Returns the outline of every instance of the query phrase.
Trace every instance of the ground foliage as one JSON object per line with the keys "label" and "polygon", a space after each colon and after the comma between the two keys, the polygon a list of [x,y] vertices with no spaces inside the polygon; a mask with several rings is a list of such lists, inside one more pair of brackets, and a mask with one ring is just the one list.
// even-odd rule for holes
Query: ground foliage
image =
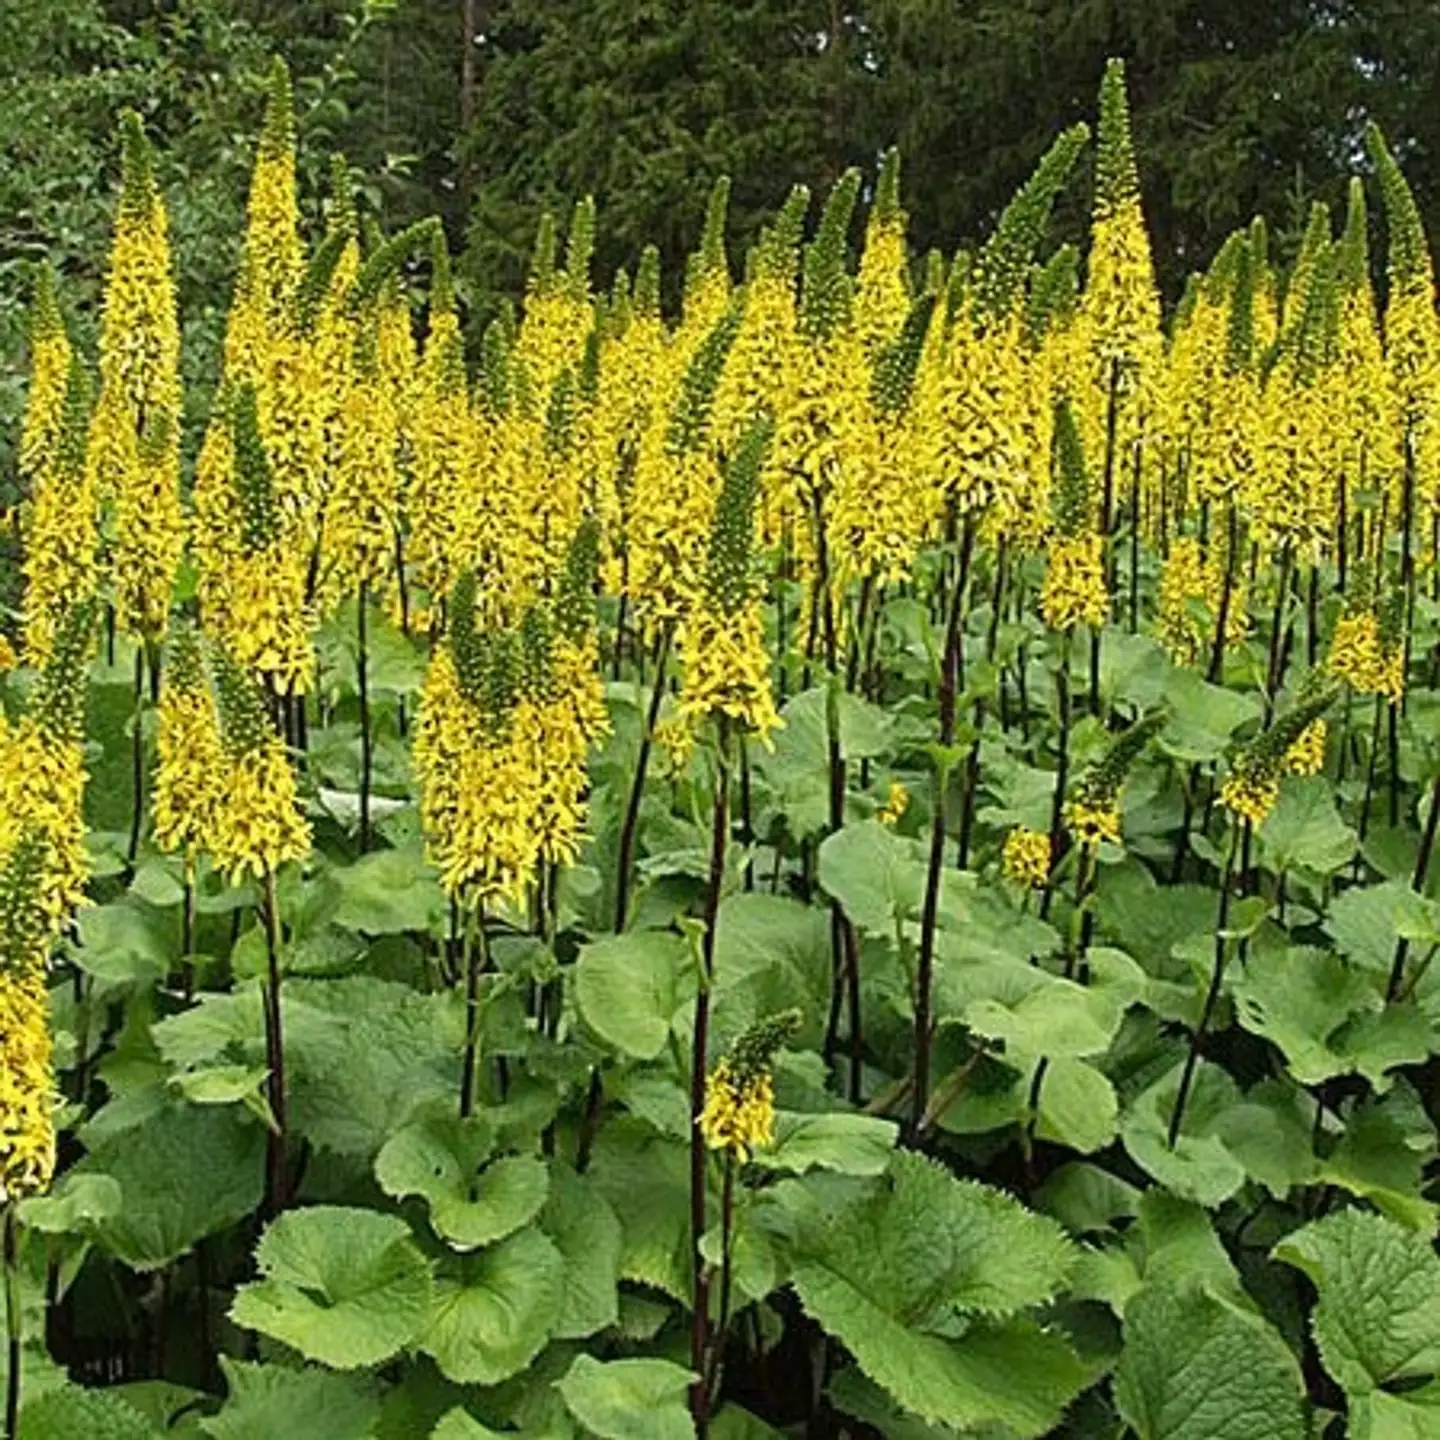
{"label": "ground foliage", "polygon": [[[1389,234],[1387,304],[1375,313],[1364,192],[1354,189],[1342,234],[1318,211],[1296,266],[1276,274],[1261,226],[1236,233],[1162,330],[1118,65],[1102,88],[1087,261],[1044,240],[1087,134],[1063,135],[975,257],[911,264],[895,157],[873,189],[857,277],[846,258],[860,176],[842,175],[816,221],[797,191],[733,281],[719,188],[673,324],[661,318],[654,260],[597,298],[589,205],[541,233],[519,326],[496,322],[475,375],[464,371],[447,251],[434,226],[361,237],[344,171],[300,243],[288,77],[274,69],[223,365],[194,474],[181,480],[179,354],[161,186],[131,118],[94,404],[42,281],[18,523],[28,566],[0,735],[0,966],[8,1296],[21,1436],[412,1438],[832,1434],[1204,1437],[1433,1435],[1440,1411],[1440,1273],[1435,1237],[1437,679],[1440,328],[1419,214],[1381,137],[1369,137]],[[60,1148],[51,1185],[44,1113],[52,1039]],[[401,277],[429,291],[423,345]]]}

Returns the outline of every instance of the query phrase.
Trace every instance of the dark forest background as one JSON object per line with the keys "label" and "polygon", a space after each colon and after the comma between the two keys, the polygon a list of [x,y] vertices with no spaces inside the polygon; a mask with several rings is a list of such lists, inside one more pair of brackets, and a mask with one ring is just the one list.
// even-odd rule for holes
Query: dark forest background
{"label": "dark forest background", "polygon": [[[952,250],[982,234],[1058,129],[1092,113],[1105,56],[1126,57],[1147,209],[1166,295],[1173,300],[1187,271],[1205,263],[1228,231],[1261,211],[1271,220],[1277,259],[1292,254],[1312,200],[1340,200],[1346,173],[1364,163],[1358,137],[1366,120],[1378,119],[1401,155],[1432,231],[1440,224],[1440,5],[1406,0],[64,0],[0,0],[0,467],[23,399],[23,315],[33,261],[49,253],[60,268],[83,341],[103,274],[115,174],[112,117],[124,103],[140,108],[159,144],[175,232],[191,372],[206,376],[229,296],[266,56],[284,54],[296,77],[307,205],[317,206],[329,153],[344,150],[368,205],[391,228],[431,211],[441,214],[461,260],[463,298],[477,327],[501,296],[518,293],[540,213],[592,192],[600,205],[597,274],[632,265],[644,242],[658,243],[673,287],[717,173],[734,175],[731,235],[736,254],[796,180],[822,188],[851,163],[872,169],[884,147],[899,143],[915,248]],[[1077,186],[1060,224],[1074,233],[1083,219],[1085,186]]]}

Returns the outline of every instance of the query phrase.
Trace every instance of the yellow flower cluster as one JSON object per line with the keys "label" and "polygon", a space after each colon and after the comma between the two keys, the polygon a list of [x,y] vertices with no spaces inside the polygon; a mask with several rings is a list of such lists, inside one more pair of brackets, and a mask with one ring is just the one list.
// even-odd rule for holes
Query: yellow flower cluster
{"label": "yellow flower cluster", "polygon": [[1268,817],[1278,800],[1280,788],[1278,777],[1263,770],[1250,771],[1241,769],[1233,772],[1223,781],[1219,796],[1221,804],[1233,814],[1258,827]]}
{"label": "yellow flower cluster", "polygon": [[749,604],[737,614],[727,614],[722,608],[703,602],[683,622],[677,643],[685,673],[679,707],[683,720],[694,727],[710,715],[724,715],[769,747],[771,732],[783,723],[775,707],[770,678],[770,656],[764,641],[762,621],[757,605]]}
{"label": "yellow flower cluster", "polygon": [[[1002,857],[1003,871],[1007,878],[1029,889],[1042,889],[1049,878],[1052,857],[1050,836],[1044,832],[1016,826],[1007,833],[1004,843]],[[1102,838],[1118,838],[1118,824],[1114,834]]]}
{"label": "yellow flower cluster", "polygon": [[1079,844],[1094,849],[1104,842],[1119,844],[1122,838],[1120,813],[1114,797],[1091,798],[1082,794],[1066,804],[1063,814],[1064,824]]}
{"label": "yellow flower cluster", "polygon": [[910,804],[910,794],[904,784],[898,781],[890,781],[886,802],[876,813],[876,818],[884,825],[894,827],[904,815]]}
{"label": "yellow flower cluster", "polygon": [[149,637],[164,630],[175,572],[185,543],[180,494],[180,334],[166,211],[151,171],[148,147],[138,117],[128,111],[121,123],[124,172],[105,296],[100,351],[101,390],[90,432],[88,463],[99,500],[113,507],[115,538],[110,571],[120,623]]}
{"label": "yellow flower cluster", "polygon": [[1049,548],[1040,602],[1041,612],[1048,626],[1063,631],[1081,623],[1097,630],[1104,625],[1109,609],[1109,596],[1105,580],[1102,541],[1097,533],[1055,539]]}
{"label": "yellow flower cluster", "polygon": [[721,1059],[708,1077],[703,1108],[698,1122],[706,1145],[711,1149],[729,1151],[741,1163],[746,1162],[754,1151],[771,1146],[774,1138],[774,1101],[773,1082],[767,1069],[741,1074],[727,1057]]}
{"label": "yellow flower cluster", "polygon": [[1379,694],[1398,704],[1404,693],[1403,646],[1386,647],[1382,640],[1379,622],[1373,610],[1363,609],[1340,616],[1336,624],[1326,665],[1329,672],[1361,694]]}
{"label": "yellow flower cluster", "polygon": [[1312,776],[1320,774],[1324,768],[1328,731],[1327,721],[1321,718],[1311,722],[1291,744],[1285,753],[1283,764],[1288,773],[1300,776]]}

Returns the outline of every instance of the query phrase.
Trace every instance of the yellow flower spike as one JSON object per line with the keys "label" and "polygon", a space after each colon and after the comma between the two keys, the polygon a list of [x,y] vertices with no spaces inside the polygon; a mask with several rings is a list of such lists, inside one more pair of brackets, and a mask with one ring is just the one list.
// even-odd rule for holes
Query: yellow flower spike
{"label": "yellow flower spike", "polygon": [[167,212],[152,173],[148,146],[139,117],[128,111],[121,118],[123,175],[104,301],[100,349],[101,389],[90,431],[87,462],[100,500],[113,506],[115,542],[110,568],[118,622],[126,629],[152,637],[162,632],[185,536],[180,493],[180,335]]}
{"label": "yellow flower spike", "polygon": [[695,1121],[708,1148],[726,1151],[743,1165],[754,1151],[773,1145],[775,1112],[772,1071],[776,1052],[794,1036],[803,1018],[798,1010],[790,1010],[759,1020],[743,1031],[708,1075],[703,1105]]}
{"label": "yellow flower spike", "polygon": [[174,628],[158,706],[157,765],[152,801],[155,842],[164,851],[184,854],[188,861],[210,848],[217,821],[225,806],[227,761],[218,716],[198,637],[191,626]]}
{"label": "yellow flower spike", "polygon": [[1066,804],[1063,816],[1065,826],[1080,844],[1089,848],[1096,848],[1103,842],[1119,844],[1122,839],[1120,812],[1113,799],[1094,802],[1082,797]]}

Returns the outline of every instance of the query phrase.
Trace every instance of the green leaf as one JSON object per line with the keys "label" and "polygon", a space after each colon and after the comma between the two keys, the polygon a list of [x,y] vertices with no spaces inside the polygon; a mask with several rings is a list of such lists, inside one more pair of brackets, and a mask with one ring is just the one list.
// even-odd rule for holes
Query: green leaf
{"label": "green leaf", "polygon": [[893,933],[897,919],[917,915],[923,892],[924,866],[912,845],[876,820],[849,824],[822,842],[818,854],[818,874],[821,885],[829,895],[839,900],[850,920],[860,929],[889,936]]}
{"label": "green leaf", "polygon": [[60,1234],[83,1231],[120,1213],[124,1202],[124,1191],[112,1176],[72,1170],[62,1177],[50,1194],[31,1196],[20,1202],[18,1209],[19,1218],[27,1228],[49,1234]]}
{"label": "green leaf", "polygon": [[1275,1257],[1304,1271],[1319,1292],[1312,1325],[1323,1363],[1348,1394],[1360,1396],[1396,1380],[1433,1375],[1440,1370],[1440,1261],[1428,1236],[1409,1231],[1385,1217],[1347,1208],[1295,1231],[1274,1248]]}
{"label": "green leaf", "polygon": [[200,1420],[201,1429],[214,1440],[271,1440],[280,1435],[304,1436],[306,1440],[370,1440],[380,1407],[363,1382],[313,1367],[296,1368],[248,1363],[222,1355],[219,1360],[230,1394],[218,1414]]}
{"label": "green leaf", "polygon": [[1440,1382],[1433,1381],[1419,1389],[1396,1395],[1377,1390],[1355,1397],[1349,1408],[1347,1433],[1351,1440],[1433,1440],[1440,1435]]}
{"label": "green leaf", "polygon": [[779,1110],[775,1122],[775,1144],[768,1149],[756,1152],[751,1159],[760,1168],[803,1174],[816,1168],[857,1176],[881,1175],[889,1164],[898,1138],[898,1127],[892,1122],[868,1115],[840,1112],[804,1115]]}
{"label": "green leaf", "polygon": [[1357,833],[1344,823],[1337,810],[1333,784],[1322,775],[1289,781],[1282,787],[1278,802],[1259,830],[1262,859],[1277,873],[1298,868],[1329,876],[1352,857],[1359,843]]}
{"label": "green leaf", "polygon": [[565,1298],[564,1261],[552,1241],[532,1226],[485,1250],[447,1263],[437,1277],[429,1325],[419,1347],[434,1357],[442,1372],[457,1383],[494,1385],[524,1369],[544,1347],[560,1319]]}
{"label": "green leaf", "polygon": [[1369,979],[1331,951],[1307,947],[1257,950],[1230,983],[1241,1025],[1271,1041],[1284,1053],[1290,1073],[1302,1084],[1313,1084],[1355,1068],[1355,1056],[1331,1041],[1349,1015],[1384,1005]]}
{"label": "green leaf", "polygon": [[445,1414],[436,1425],[429,1440],[503,1440],[499,1433],[483,1425],[474,1419],[461,1407],[456,1407]]}
{"label": "green leaf", "polygon": [[1179,1085],[1180,1067],[1175,1067],[1139,1095],[1122,1121],[1121,1132],[1127,1151],[1140,1166],[1174,1194],[1213,1209],[1236,1193],[1246,1181],[1245,1167],[1216,1134],[1220,1117],[1240,1096],[1226,1071],[1202,1061],[1197,1067],[1179,1136],[1173,1148],[1168,1141],[1168,1129]]}
{"label": "green leaf", "polygon": [[482,1117],[429,1116],[407,1125],[389,1139],[376,1158],[375,1175],[384,1192],[398,1198],[419,1194],[427,1201],[434,1230],[459,1250],[474,1249],[503,1238],[531,1222],[545,1202],[549,1184],[545,1164],[534,1156],[512,1155],[485,1164],[494,1146],[490,1126]]}
{"label": "green leaf", "polygon": [[1083,1154],[1089,1154],[1102,1149],[1114,1139],[1118,1126],[1118,1098],[1108,1077],[1083,1060],[1061,1055],[1049,1061],[1042,1079],[1036,1116],[1036,1134],[1042,1138],[1059,1142]]}
{"label": "green leaf", "polygon": [[737,894],[722,900],[717,919],[711,1020],[718,1038],[727,1038],[759,1019],[793,1007],[809,1018],[795,1044],[819,1046],[830,982],[831,946],[828,915],[819,908],[758,891]]}
{"label": "green leaf", "polygon": [[1115,1383],[1116,1408],[1142,1440],[1303,1440],[1307,1433],[1302,1405],[1304,1386],[1295,1358],[1269,1323],[1212,1295],[1198,1284],[1147,1283],[1126,1308],[1123,1346]]}
{"label": "green leaf", "polygon": [[18,1440],[114,1440],[157,1440],[161,1433],[145,1416],[120,1399],[103,1391],[66,1385],[37,1397],[24,1405],[19,1419]]}
{"label": "green leaf", "polygon": [[74,953],[77,964],[98,981],[114,984],[148,986],[164,975],[179,952],[174,917],[140,901],[126,897],[106,905],[81,907],[75,923],[81,941]]}
{"label": "green leaf", "polygon": [[556,1245],[564,1263],[564,1297],[554,1333],[557,1338],[581,1338],[618,1323],[618,1276],[623,1232],[614,1211],[591,1180],[557,1161],[551,1164],[549,1197],[540,1218],[540,1227]]}
{"label": "green leaf", "polygon": [[412,932],[427,933],[444,922],[446,902],[437,877],[417,846],[372,852],[333,872],[340,894],[333,922],[342,928],[373,935]]}
{"label": "green leaf", "polygon": [[105,1248],[136,1270],[155,1270],[186,1253],[200,1238],[227,1228],[257,1208],[263,1191],[265,1130],[242,1111],[228,1107],[192,1106],[162,1093],[155,1104],[147,1106],[139,1124],[105,1132],[102,1140],[88,1134],[91,1152],[76,1169],[81,1173],[99,1172],[120,1184],[123,1206],[96,1222],[97,1238]]}
{"label": "green leaf", "polygon": [[908,1150],[893,1154],[887,1182],[874,1187],[862,1201],[841,1212],[824,1230],[818,1249],[809,1250],[807,1260],[838,1272],[875,1297],[893,1297],[895,1307],[913,1316],[928,1314],[935,1318],[952,1309],[1003,1316],[1046,1301],[1058,1291],[1075,1256],[1074,1248],[1054,1221],[1031,1212],[1005,1193],[971,1181],[957,1180],[940,1165]]}
{"label": "green leaf", "polygon": [[688,1304],[691,1280],[689,1142],[658,1135],[642,1122],[623,1117],[602,1128],[587,1175],[606,1198],[621,1222],[623,1237],[620,1265],[620,1277],[654,1287]]}
{"label": "green leaf", "polygon": [[1160,745],[1177,759],[1197,763],[1219,759],[1239,727],[1260,716],[1260,704],[1253,695],[1229,690],[1209,683],[1189,669],[1176,667],[1171,671],[1166,687],[1166,699],[1172,712],[1160,739]]}
{"label": "green leaf", "polygon": [[688,1440],[694,1432],[686,1398],[694,1372],[660,1359],[623,1359],[603,1363],[583,1354],[576,1357],[568,1373],[556,1384],[570,1412],[592,1434],[604,1440]]}
{"label": "green leaf", "polygon": [[694,996],[694,969],[685,941],[677,935],[655,931],[641,931],[605,938],[583,947],[575,969],[575,996],[581,1015],[593,1031],[616,1050],[647,1061],[657,1058],[665,1049],[676,1014]]}
{"label": "green leaf", "polygon": [[306,1357],[340,1370],[380,1364],[416,1339],[424,1328],[431,1301],[431,1274],[403,1219],[369,1210],[330,1206],[318,1206],[282,1214],[265,1229],[255,1254],[263,1278],[239,1289],[231,1313],[236,1323],[286,1343]]}
{"label": "green leaf", "polygon": [[1332,902],[1325,927],[1340,951],[1356,965],[1388,977],[1393,960],[1397,934],[1413,930],[1422,932],[1435,929],[1440,907],[1413,891],[1407,882],[1391,881],[1383,884],[1345,889]]}

